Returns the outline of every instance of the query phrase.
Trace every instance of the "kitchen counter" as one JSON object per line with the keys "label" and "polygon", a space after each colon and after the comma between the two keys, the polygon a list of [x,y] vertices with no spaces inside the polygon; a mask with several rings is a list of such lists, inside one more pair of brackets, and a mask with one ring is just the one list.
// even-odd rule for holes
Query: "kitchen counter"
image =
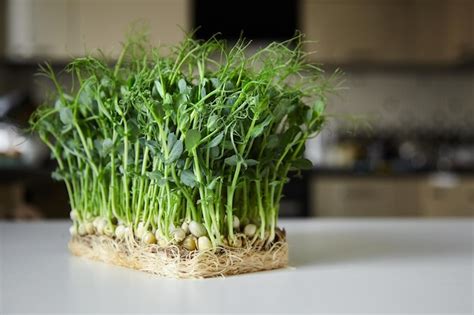
{"label": "kitchen counter", "polygon": [[33,223],[0,223],[0,313],[89,313],[209,312],[222,313],[259,312],[390,313],[473,313],[473,237],[474,219],[360,219],[354,220],[314,219],[310,220],[282,220],[280,225],[287,229],[290,251],[290,268],[280,270],[222,278],[199,280],[177,280],[160,278],[156,276],[71,256],[67,250],[69,222],[55,221]]}

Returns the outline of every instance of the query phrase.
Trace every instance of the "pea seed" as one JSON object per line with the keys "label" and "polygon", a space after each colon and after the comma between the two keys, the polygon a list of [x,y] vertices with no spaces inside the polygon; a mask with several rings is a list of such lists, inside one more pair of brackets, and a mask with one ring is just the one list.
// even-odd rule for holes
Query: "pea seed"
{"label": "pea seed", "polygon": [[71,225],[73,226],[70,226],[69,231],[71,236],[76,236],[78,235],[78,231],[75,225]]}
{"label": "pea seed", "polygon": [[198,247],[200,251],[202,251],[212,249],[212,244],[208,237],[206,236],[200,236],[198,240]]}
{"label": "pea seed", "polygon": [[77,210],[71,210],[70,212],[70,216],[71,220],[75,221],[78,220],[79,217],[78,212]]}
{"label": "pea seed", "polygon": [[190,251],[192,251],[196,249],[197,243],[196,237],[192,235],[189,235],[184,239],[183,243],[183,247]]}
{"label": "pea seed", "polygon": [[107,224],[104,228],[104,233],[106,236],[113,237],[115,233],[115,225],[111,224]]}
{"label": "pea seed", "polygon": [[230,241],[230,245],[233,247],[237,248],[241,248],[242,246],[242,242],[241,238],[234,238],[234,239]]}
{"label": "pea seed", "polygon": [[195,221],[191,221],[189,225],[189,229],[191,233],[192,234],[197,237],[205,236],[207,233],[206,229],[205,228],[202,224]]}
{"label": "pea seed", "polygon": [[189,224],[187,222],[183,222],[181,226],[181,229],[186,233],[184,234],[188,234],[190,233],[189,230]]}
{"label": "pea seed", "polygon": [[147,244],[156,244],[157,241],[155,235],[151,232],[146,232],[143,236],[143,242]]}
{"label": "pea seed", "polygon": [[105,234],[105,229],[107,225],[107,221],[106,220],[101,218],[101,219],[98,220],[97,226],[96,231],[97,229],[98,234],[103,235]]}
{"label": "pea seed", "polygon": [[233,228],[235,229],[239,229],[240,225],[240,221],[238,217],[234,215],[233,218]]}
{"label": "pea seed", "polygon": [[179,243],[183,241],[185,239],[186,235],[185,231],[181,228],[177,228],[173,230],[172,234],[175,241]]}
{"label": "pea seed", "polygon": [[93,225],[92,222],[88,222],[86,223],[85,224],[85,229],[88,235],[89,234],[91,235],[94,234],[95,230]]}
{"label": "pea seed", "polygon": [[78,228],[78,234],[81,236],[83,236],[87,234],[87,232],[84,224],[82,223],[81,223]]}
{"label": "pea seed", "polygon": [[162,237],[159,237],[157,240],[159,246],[164,247],[168,246],[168,241]]}
{"label": "pea seed", "polygon": [[118,239],[124,239],[125,235],[126,229],[123,225],[119,225],[115,230],[115,235],[117,238]]}
{"label": "pea seed", "polygon": [[135,235],[138,239],[142,239],[145,233],[147,232],[144,226],[144,222],[139,222],[136,229],[135,234]]}
{"label": "pea seed", "polygon": [[244,228],[244,234],[248,237],[253,237],[255,234],[257,229],[256,225],[252,224],[247,224]]}

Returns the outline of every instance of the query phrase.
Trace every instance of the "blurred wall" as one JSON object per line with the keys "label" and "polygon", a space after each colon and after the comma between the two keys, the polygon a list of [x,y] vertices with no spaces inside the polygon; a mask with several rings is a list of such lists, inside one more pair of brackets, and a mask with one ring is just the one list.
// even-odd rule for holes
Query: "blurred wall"
{"label": "blurred wall", "polygon": [[[0,58],[3,57],[5,48],[5,24],[4,22],[0,22]],[[6,1],[0,1],[0,21],[5,21],[6,19]]]}

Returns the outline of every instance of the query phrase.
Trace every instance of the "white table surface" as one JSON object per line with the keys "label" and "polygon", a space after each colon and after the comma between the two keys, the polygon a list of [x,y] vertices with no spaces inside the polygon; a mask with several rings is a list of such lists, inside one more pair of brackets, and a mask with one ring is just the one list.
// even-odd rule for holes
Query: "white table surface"
{"label": "white table surface", "polygon": [[290,249],[290,263],[293,268],[223,278],[200,280],[173,280],[71,256],[67,249],[69,223],[62,221],[34,223],[0,223],[0,313],[54,313],[102,313],[213,312],[220,313],[259,312],[388,313],[473,313],[473,233],[474,221],[470,219],[447,220],[397,219],[379,219],[337,220],[321,219],[317,220],[281,220],[281,225],[287,229]]}

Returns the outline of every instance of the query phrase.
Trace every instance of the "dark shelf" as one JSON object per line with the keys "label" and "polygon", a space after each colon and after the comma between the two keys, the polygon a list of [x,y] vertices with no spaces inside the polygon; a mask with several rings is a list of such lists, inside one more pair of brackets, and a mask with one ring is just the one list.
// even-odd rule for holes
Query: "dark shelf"
{"label": "dark shelf", "polygon": [[415,177],[424,176],[436,173],[443,172],[452,173],[461,176],[474,176],[474,168],[456,168],[448,170],[441,170],[433,168],[426,168],[409,170],[409,169],[401,171],[376,171],[355,169],[345,168],[314,168],[306,173],[307,175],[314,176],[322,175],[325,176],[336,176],[359,177],[385,177],[389,178],[394,177]]}

